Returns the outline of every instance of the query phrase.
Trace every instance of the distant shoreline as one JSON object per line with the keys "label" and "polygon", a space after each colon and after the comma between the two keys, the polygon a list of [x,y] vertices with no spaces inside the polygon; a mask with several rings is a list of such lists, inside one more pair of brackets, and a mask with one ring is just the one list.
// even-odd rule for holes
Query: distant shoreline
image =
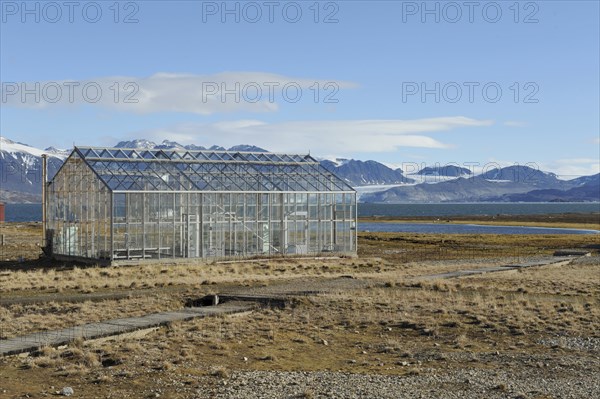
{"label": "distant shoreline", "polygon": [[[451,223],[468,223],[512,226],[557,227],[600,230],[600,203],[563,203],[559,205],[555,203],[524,204],[490,203],[474,203],[472,204],[410,204],[388,205],[374,205],[358,204],[358,210],[359,222]],[[6,204],[6,222],[40,222],[42,217],[41,204]]]}
{"label": "distant shoreline", "polygon": [[600,212],[593,212],[591,213],[577,213],[518,215],[510,215],[506,214],[494,215],[467,215],[445,216],[381,216],[359,217],[359,222],[385,222],[392,223],[396,222],[411,223],[441,223],[472,224],[506,226],[546,227],[600,230]]}

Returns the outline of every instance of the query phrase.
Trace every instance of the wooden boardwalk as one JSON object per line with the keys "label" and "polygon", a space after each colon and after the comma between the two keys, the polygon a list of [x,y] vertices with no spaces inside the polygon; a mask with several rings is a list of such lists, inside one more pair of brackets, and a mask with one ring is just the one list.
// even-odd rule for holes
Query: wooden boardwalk
{"label": "wooden boardwalk", "polygon": [[[363,281],[340,278],[334,281],[330,281],[319,289],[316,288],[312,291],[302,291],[297,282],[281,286],[277,292],[273,292],[263,289],[225,293],[219,296],[230,301],[217,306],[190,307],[175,311],[156,313],[138,317],[116,319],[95,323],[91,323],[59,330],[39,332],[0,341],[0,356],[4,356],[33,351],[45,346],[61,346],[79,338],[86,340],[116,335],[164,325],[174,321],[188,320],[196,318],[245,312],[252,310],[262,305],[280,307],[284,306],[286,294],[292,296],[296,295],[317,294],[333,288],[339,288],[350,289],[349,283],[354,284],[356,289],[362,287]],[[539,258],[508,265],[481,268],[414,277],[410,280],[423,280],[446,279],[533,267],[552,265],[562,265],[570,263],[575,257],[570,256],[560,257],[553,257]],[[340,287],[339,281],[347,283]],[[278,287],[266,287],[272,289]]]}
{"label": "wooden boardwalk", "polygon": [[34,351],[46,346],[58,346],[67,344],[78,338],[86,340],[116,335],[148,328],[165,325],[171,322],[211,316],[222,315],[245,312],[256,308],[258,304],[249,302],[230,302],[215,306],[186,308],[176,311],[156,313],[138,317],[115,319],[102,322],[85,324],[59,330],[39,332],[0,341],[0,356],[5,356]]}
{"label": "wooden boardwalk", "polygon": [[533,267],[552,265],[565,265],[573,261],[574,257],[547,257],[549,258],[538,259],[514,264],[502,266],[486,267],[468,270],[462,270],[431,275],[418,276],[413,279],[418,280],[425,280],[446,279],[463,277],[472,275],[476,275],[488,273],[514,270]]}

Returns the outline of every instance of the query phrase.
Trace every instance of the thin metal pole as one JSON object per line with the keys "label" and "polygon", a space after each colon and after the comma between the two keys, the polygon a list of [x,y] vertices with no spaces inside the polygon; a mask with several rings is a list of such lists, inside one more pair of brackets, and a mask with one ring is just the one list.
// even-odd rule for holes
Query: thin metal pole
{"label": "thin metal pole", "polygon": [[162,194],[153,194],[156,196],[158,205],[157,207],[158,211],[157,217],[157,221],[158,243],[158,252],[157,256],[159,260],[161,257],[161,249],[162,245],[161,234],[161,220],[162,216],[161,199]]}
{"label": "thin metal pole", "polygon": [[198,207],[199,207],[198,211],[199,215],[199,228],[200,232],[199,241],[199,257],[203,258],[205,257],[204,244],[204,198],[203,194],[199,193],[198,192],[197,196],[199,204]]}
{"label": "thin metal pole", "polygon": [[355,218],[355,224],[354,222],[355,227],[354,236],[355,239],[354,244],[354,250],[357,254],[358,252],[358,206],[356,194],[355,192],[353,196],[354,198]]}
{"label": "thin metal pole", "polygon": [[141,223],[142,233],[142,259],[145,259],[146,251],[146,233],[147,235],[146,226],[146,198],[147,194],[145,193],[143,194],[142,195],[142,219]]}
{"label": "thin metal pole", "polygon": [[108,219],[109,220],[110,228],[110,257],[111,261],[114,260],[114,219],[115,217],[113,209],[114,207],[114,195],[112,191],[110,192],[109,201],[109,209],[110,215]]}
{"label": "thin metal pole", "polygon": [[42,245],[45,249],[47,245],[47,238],[46,234],[47,224],[47,191],[47,154],[42,154]]}

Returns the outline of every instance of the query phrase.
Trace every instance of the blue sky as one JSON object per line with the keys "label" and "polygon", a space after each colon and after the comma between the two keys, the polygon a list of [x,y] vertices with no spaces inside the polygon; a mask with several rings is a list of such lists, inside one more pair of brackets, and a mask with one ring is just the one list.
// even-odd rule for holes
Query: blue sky
{"label": "blue sky", "polygon": [[27,2],[1,1],[1,68],[2,94],[0,132],[3,136],[36,146],[112,145],[121,140],[142,138],[208,145],[255,144],[271,150],[368,159],[410,168],[437,164],[534,164],[567,177],[600,172],[600,84],[599,1],[535,1],[462,2],[346,1],[250,2],[162,1],[99,2]]}

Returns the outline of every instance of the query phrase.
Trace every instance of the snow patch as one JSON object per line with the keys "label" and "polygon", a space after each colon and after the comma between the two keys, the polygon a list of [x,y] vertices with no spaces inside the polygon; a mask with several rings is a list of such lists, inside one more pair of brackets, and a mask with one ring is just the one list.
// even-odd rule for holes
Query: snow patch
{"label": "snow patch", "polygon": [[357,193],[357,199],[360,199],[361,195],[386,191],[386,190],[397,187],[411,185],[415,185],[412,183],[406,183],[404,184],[395,184],[377,185],[357,186],[353,187]]}
{"label": "snow patch", "polygon": [[[0,136],[0,151],[6,152],[11,154],[14,156],[23,156],[23,154],[27,154],[31,155],[35,157],[40,157],[44,154],[64,160],[68,155],[68,153],[62,152],[65,150],[57,150],[52,147],[46,150],[42,150],[28,145],[10,140],[4,137]],[[27,163],[31,162],[30,160],[26,160]]]}
{"label": "snow patch", "polygon": [[451,176],[428,175],[411,174],[406,176],[416,181],[414,184],[434,184],[442,182],[448,182],[446,181],[456,180],[460,178],[468,178],[472,177],[469,175]]}
{"label": "snow patch", "polygon": [[353,159],[340,158],[336,157],[313,157],[318,161],[328,161],[333,162],[334,166],[339,167],[347,163]]}
{"label": "snow patch", "polygon": [[509,183],[513,182],[512,180],[508,180],[494,179],[485,179],[486,181],[494,183]]}

